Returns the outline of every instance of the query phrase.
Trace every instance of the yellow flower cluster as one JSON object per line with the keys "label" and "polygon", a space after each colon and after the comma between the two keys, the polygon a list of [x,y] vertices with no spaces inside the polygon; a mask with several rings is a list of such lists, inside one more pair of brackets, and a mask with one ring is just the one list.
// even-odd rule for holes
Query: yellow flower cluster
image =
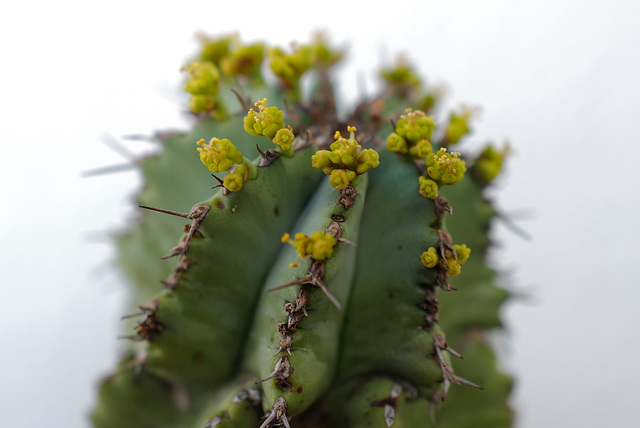
{"label": "yellow flower cluster", "polygon": [[265,136],[272,140],[272,142],[281,148],[284,153],[291,151],[291,146],[294,140],[294,136],[291,126],[284,126],[284,113],[275,106],[266,107],[267,98],[254,103],[258,110],[250,109],[244,119],[244,128],[247,133],[254,136]]}
{"label": "yellow flower cluster", "polygon": [[290,244],[295,248],[299,256],[297,262],[289,265],[291,267],[296,267],[300,257],[304,258],[311,256],[314,260],[323,261],[329,258],[333,255],[333,249],[337,243],[337,239],[332,234],[321,232],[315,232],[310,237],[302,233],[296,233],[292,240],[289,233],[285,233],[281,239],[281,242]]}
{"label": "yellow flower cluster", "polygon": [[348,126],[348,130],[351,136],[348,139],[343,137],[339,131],[336,131],[334,135],[335,142],[330,145],[330,151],[326,150],[321,150],[312,156],[312,166],[323,171],[325,174],[330,175],[330,182],[333,187],[339,190],[346,188],[356,177],[379,165],[379,155],[374,149],[365,149],[360,151],[361,147],[355,139],[355,134],[356,128],[353,126]]}
{"label": "yellow flower cluster", "polygon": [[240,190],[243,184],[248,178],[248,167],[244,162],[244,158],[241,152],[227,139],[212,138],[207,145],[203,138],[196,143],[201,147],[196,148],[200,153],[200,159],[205,166],[213,173],[228,171],[224,179],[223,186],[227,189],[235,192]]}
{"label": "yellow flower cluster", "polygon": [[437,266],[447,271],[447,273],[453,276],[460,274],[462,265],[465,264],[469,257],[471,250],[464,244],[462,245],[454,245],[455,255],[453,253],[450,257],[443,258],[439,256],[436,248],[431,247],[420,255],[420,261],[422,265],[428,268],[433,268]]}
{"label": "yellow flower cluster", "polygon": [[435,128],[435,123],[432,117],[419,110],[413,111],[407,108],[406,115],[402,115],[396,124],[395,131],[387,137],[387,150],[402,154],[410,154],[413,158],[423,159],[433,151],[430,141],[433,131]]}
{"label": "yellow flower cluster", "polygon": [[190,110],[194,113],[200,113],[213,110],[216,106],[215,96],[219,90],[220,73],[215,65],[210,62],[194,62],[183,69],[189,74],[185,86],[186,91],[191,94],[190,105]]}

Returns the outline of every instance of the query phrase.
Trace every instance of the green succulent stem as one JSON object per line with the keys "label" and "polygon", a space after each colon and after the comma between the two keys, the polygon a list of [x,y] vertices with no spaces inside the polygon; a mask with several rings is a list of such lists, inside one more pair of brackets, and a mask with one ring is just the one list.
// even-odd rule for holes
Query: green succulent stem
{"label": "green succulent stem", "polygon": [[[191,132],[161,137],[161,152],[138,162],[146,181],[137,203],[147,210],[127,232],[118,237],[118,262],[132,284],[132,312],[123,319],[123,337],[132,341],[114,374],[101,381],[92,420],[96,428],[191,428],[350,427],[413,428],[431,426],[435,417],[440,428],[511,427],[509,396],[512,380],[498,370],[495,356],[482,334],[502,326],[499,310],[509,293],[496,285],[497,273],[487,264],[488,231],[496,212],[483,193],[499,176],[507,151],[488,146],[478,157],[447,150],[472,132],[472,110],[449,114],[449,120],[438,124],[432,111],[438,98],[406,61],[382,73],[389,87],[378,97],[363,101],[350,113],[338,117],[331,76],[326,70],[344,55],[321,38],[287,52],[272,48],[270,68],[280,81],[271,86],[259,75],[267,48],[261,43],[241,44],[237,37],[203,38],[203,52],[185,70],[190,74],[185,85],[196,121]],[[312,93],[302,95],[299,81],[312,69]],[[237,96],[230,90],[234,82],[243,82],[242,94]],[[267,105],[267,100],[287,100],[286,106]]]}

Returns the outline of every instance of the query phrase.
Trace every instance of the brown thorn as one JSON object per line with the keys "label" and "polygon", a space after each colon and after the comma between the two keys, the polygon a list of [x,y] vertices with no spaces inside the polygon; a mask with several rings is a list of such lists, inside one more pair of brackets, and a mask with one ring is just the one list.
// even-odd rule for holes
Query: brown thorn
{"label": "brown thorn", "polygon": [[264,159],[266,158],[266,153],[261,150],[258,144],[256,144],[256,148],[258,151],[261,157]]}
{"label": "brown thorn", "polygon": [[318,278],[313,278],[313,284],[316,285],[321,288],[321,289],[336,307],[338,310],[342,310],[342,307],[338,300],[333,295],[327,288],[323,282],[322,279]]}
{"label": "brown thorn", "polygon": [[442,364],[446,364],[445,363],[442,353],[442,348],[436,345],[435,348],[436,353],[440,363]]}
{"label": "brown thorn", "polygon": [[249,99],[244,97],[243,96],[240,92],[233,88],[229,89],[235,94],[242,107],[244,111],[248,111],[252,106],[252,105]]}
{"label": "brown thorn", "polygon": [[261,158],[258,165],[260,168],[268,166],[274,162],[275,160],[281,156],[281,153],[273,150],[268,150],[265,152],[262,151],[256,143],[256,147],[260,154]]}
{"label": "brown thorn", "polygon": [[325,230],[325,233],[327,233],[331,235],[339,241],[341,241],[340,240],[342,236],[342,228],[338,222],[334,221],[333,220]]}
{"label": "brown thorn", "polygon": [[217,175],[212,174],[211,175],[215,180],[219,182],[219,186],[215,186],[215,187],[219,187],[223,185],[223,180],[216,176]]}
{"label": "brown thorn", "polygon": [[453,215],[453,210],[451,206],[448,202],[443,196],[439,195],[434,201],[435,205],[436,216],[440,219],[443,217],[445,212],[449,212],[450,215]]}
{"label": "brown thorn", "polygon": [[460,377],[454,375],[454,382],[456,382],[458,384],[462,384],[466,385],[482,390],[484,390],[484,388],[470,381]]}
{"label": "brown thorn", "polygon": [[453,254],[456,261],[458,261],[457,254],[453,247],[451,235],[444,231],[439,229],[438,231],[439,239],[439,246],[443,261],[446,267],[448,264],[446,260],[447,254]]}
{"label": "brown thorn", "polygon": [[141,205],[139,205],[140,208],[163,213],[172,215],[184,218],[191,219],[189,216],[191,215],[189,214],[171,210],[168,210],[157,208]]}
{"label": "brown thorn", "polygon": [[444,291],[454,291],[458,289],[452,286],[448,283],[448,272],[440,267],[437,271],[437,275],[436,284],[437,285]]}
{"label": "brown thorn", "polygon": [[443,380],[443,394],[441,400],[442,401],[444,401],[447,395],[451,384],[450,380],[446,377],[444,377]]}
{"label": "brown thorn", "polygon": [[462,355],[456,351],[451,348],[447,346],[448,347],[444,349],[447,351],[451,354],[459,358],[459,359],[463,359]]}
{"label": "brown thorn", "polygon": [[355,199],[358,195],[355,190],[355,188],[351,186],[348,186],[341,190],[336,204],[341,204],[346,211],[352,206],[355,201]]}
{"label": "brown thorn", "polygon": [[163,260],[168,259],[175,256],[182,255],[184,251],[182,250],[184,249],[179,246],[177,246],[172,249],[170,253],[159,258]]}
{"label": "brown thorn", "polygon": [[310,276],[306,276],[302,278],[283,285],[272,288],[267,290],[269,292],[274,291],[292,286],[305,284],[312,283],[312,280]]}
{"label": "brown thorn", "polygon": [[282,351],[286,351],[289,355],[291,355],[291,351],[290,349],[293,342],[293,338],[290,334],[286,334],[281,337],[281,339],[279,345],[280,346],[278,351],[274,356],[274,357],[281,353]]}
{"label": "brown thorn", "polygon": [[464,359],[460,354],[451,348],[450,348],[443,335],[439,334],[435,334],[433,338],[434,346],[439,357],[440,361],[444,362],[442,355],[441,350],[444,350],[461,359]]}
{"label": "brown thorn", "polygon": [[278,420],[282,422],[286,428],[291,428],[288,421],[286,414],[287,410],[287,405],[286,400],[282,397],[278,397],[273,406],[271,412],[267,418],[259,428],[266,428],[272,426],[271,424],[274,420]]}
{"label": "brown thorn", "polygon": [[436,424],[435,411],[436,407],[436,405],[439,410],[441,407],[442,395],[442,391],[441,389],[437,389],[432,396],[429,401],[429,412],[431,424],[435,426]]}
{"label": "brown thorn", "polygon": [[270,379],[287,380],[291,375],[293,370],[289,361],[288,356],[282,356],[275,365],[273,372],[268,376],[262,380],[256,381],[256,384],[262,383]]}

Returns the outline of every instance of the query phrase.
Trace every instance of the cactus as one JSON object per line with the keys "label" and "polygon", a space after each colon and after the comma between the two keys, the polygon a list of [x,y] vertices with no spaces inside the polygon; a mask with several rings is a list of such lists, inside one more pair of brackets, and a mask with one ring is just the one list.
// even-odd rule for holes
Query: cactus
{"label": "cactus", "polygon": [[[493,353],[482,332],[501,325],[497,311],[508,295],[495,285],[496,273],[486,264],[487,231],[495,212],[482,193],[500,172],[505,153],[490,145],[475,158],[453,150],[470,133],[473,112],[468,109],[450,114],[448,121],[436,124],[434,109],[440,94],[428,88],[405,62],[380,73],[387,86],[380,96],[361,101],[349,115],[338,115],[331,78],[332,68],[344,55],[321,38],[288,51],[225,37],[205,40],[198,58],[183,69],[195,124],[188,134],[158,134],[163,153],[139,160],[147,182],[139,197],[141,219],[118,239],[119,263],[133,285],[132,300],[139,309],[123,318],[130,346],[114,374],[102,381],[92,418],[95,427],[366,427],[424,427],[438,421],[438,427],[510,427],[512,414],[507,404],[511,379],[498,371]],[[268,60],[274,82],[262,76],[261,65]],[[301,80],[304,74],[312,81],[308,90]]]}

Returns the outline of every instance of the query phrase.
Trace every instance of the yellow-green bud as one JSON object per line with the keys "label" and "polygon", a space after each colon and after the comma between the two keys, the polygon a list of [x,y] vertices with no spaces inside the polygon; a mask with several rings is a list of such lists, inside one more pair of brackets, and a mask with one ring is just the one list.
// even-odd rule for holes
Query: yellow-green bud
{"label": "yellow-green bud", "polygon": [[427,178],[423,176],[419,176],[419,192],[423,197],[431,199],[436,199],[438,195],[438,186],[436,182]]}
{"label": "yellow-green bud", "polygon": [[461,272],[461,264],[453,258],[449,258],[451,259],[447,259],[447,264],[444,263],[444,261],[440,261],[440,266],[447,271],[448,274],[452,276],[456,276],[460,274]]}
{"label": "yellow-green bud", "polygon": [[379,154],[372,149],[366,149],[359,152],[361,147],[355,139],[355,134],[356,128],[353,126],[347,126],[350,136],[348,139],[343,137],[339,131],[335,132],[334,137],[336,141],[330,145],[331,151],[321,150],[312,156],[312,165],[314,168],[321,169],[325,174],[330,175],[330,183],[336,189],[341,190],[348,186],[355,177],[362,174],[379,165]]}
{"label": "yellow-green bud", "polygon": [[372,168],[376,168],[379,164],[379,154],[375,150],[371,149],[366,149],[361,151],[358,155],[356,159],[357,163],[356,173],[359,175],[363,174]]}
{"label": "yellow-green bud", "polygon": [[407,115],[402,115],[396,124],[395,130],[397,134],[414,144],[421,140],[430,140],[432,134],[436,124],[431,116],[426,116],[425,113],[419,110],[412,112],[410,108],[406,110]]}
{"label": "yellow-green bud", "polygon": [[425,160],[428,176],[439,184],[456,184],[462,179],[466,170],[465,162],[460,159],[460,154],[456,152],[448,153],[444,147],[436,153],[429,153]]}
{"label": "yellow-green bud", "polygon": [[215,173],[230,170],[234,164],[239,164],[243,162],[243,154],[227,139],[220,140],[217,138],[212,138],[209,143],[205,145],[205,140],[201,139],[197,143],[200,147],[196,148],[200,153],[200,159],[210,171]]}
{"label": "yellow-green bud", "polygon": [[290,54],[287,54],[279,48],[270,49],[269,54],[271,60],[270,67],[276,76],[282,80],[290,84],[295,84],[306,70],[311,68],[314,55],[314,47],[306,45],[300,47]]}
{"label": "yellow-green bud", "polygon": [[411,147],[409,151],[412,157],[422,159],[427,158],[428,154],[433,152],[432,146],[429,141],[425,140],[420,140],[416,145]]}
{"label": "yellow-green bud", "polygon": [[200,113],[213,110],[215,109],[216,105],[215,99],[209,95],[192,95],[189,104],[189,108],[191,112],[196,113]]}
{"label": "yellow-green bud", "polygon": [[230,191],[235,192],[241,190],[243,184],[246,180],[247,176],[247,167],[244,163],[240,163],[234,165],[226,175],[223,182],[223,186]]}
{"label": "yellow-green bud", "polygon": [[422,265],[428,268],[434,268],[438,262],[438,256],[436,248],[430,247],[427,251],[423,252],[420,257],[420,261]]}
{"label": "yellow-green bud", "polygon": [[263,135],[272,140],[279,129],[284,128],[284,117],[283,112],[279,110],[277,106],[265,107],[267,99],[265,97],[264,99],[255,103],[255,106],[258,107],[258,112],[251,108],[244,120],[244,125],[245,131],[252,135]]}
{"label": "yellow-green bud", "polygon": [[465,264],[468,259],[470,255],[471,251],[466,245],[467,244],[463,244],[461,245],[454,245],[453,247],[456,253],[457,257],[458,260],[461,265]]}
{"label": "yellow-green bud", "polygon": [[214,95],[218,93],[218,86],[220,78],[220,73],[214,64],[210,62],[197,62],[189,65],[185,68],[189,75],[189,77],[185,84],[186,91],[194,95]]}
{"label": "yellow-green bud", "polygon": [[229,54],[230,46],[233,41],[233,37],[224,37],[217,39],[211,39],[205,36],[202,39],[203,46],[201,56],[202,61],[208,61],[217,64],[226,56]]}
{"label": "yellow-green bud", "polygon": [[502,152],[497,150],[490,143],[483,151],[473,165],[473,171],[485,182],[491,182],[500,173],[507,148],[505,148]]}
{"label": "yellow-green bud", "polygon": [[420,85],[420,80],[407,62],[405,58],[399,58],[396,64],[393,68],[382,70],[380,74],[383,79],[390,85],[400,86],[406,88]]}
{"label": "yellow-green bud", "polygon": [[[332,234],[321,232],[315,232],[310,237],[302,233],[296,233],[294,239],[290,239],[289,233],[285,233],[281,239],[281,242],[290,244],[295,248],[300,257],[304,258],[311,256],[316,260],[322,261],[330,258],[333,254],[333,249],[337,243],[337,239]],[[295,263],[292,267],[297,265]]]}
{"label": "yellow-green bud", "polygon": [[325,174],[329,175],[336,167],[332,161],[330,157],[332,153],[326,150],[321,150],[317,152],[312,156],[312,167],[322,170]]}
{"label": "yellow-green bud", "polygon": [[313,47],[313,64],[320,64],[325,67],[328,67],[336,63],[341,60],[343,56],[343,52],[332,47],[331,48],[322,33],[317,33],[311,46]]}
{"label": "yellow-green bud", "polygon": [[405,154],[409,152],[409,148],[407,146],[406,140],[396,133],[391,133],[386,140],[386,146],[388,150],[394,152],[398,153]]}
{"label": "yellow-green bud", "polygon": [[260,65],[262,64],[264,57],[264,46],[261,42],[249,45],[243,46],[233,51],[228,55],[221,59],[221,62],[220,66],[223,74],[227,76],[236,76],[238,75],[251,76],[259,72]]}
{"label": "yellow-green bud", "polygon": [[286,127],[278,130],[275,135],[272,142],[282,148],[282,150],[289,150],[294,139],[294,135],[290,126]]}
{"label": "yellow-green bud", "polygon": [[450,114],[449,123],[446,128],[443,144],[455,144],[465,135],[471,132],[470,124],[470,120],[476,111],[472,108],[468,107],[463,107],[462,111],[460,114],[453,112]]}
{"label": "yellow-green bud", "polygon": [[351,170],[339,169],[334,169],[331,173],[329,181],[332,186],[337,189],[341,190],[347,187],[356,176],[356,172]]}

